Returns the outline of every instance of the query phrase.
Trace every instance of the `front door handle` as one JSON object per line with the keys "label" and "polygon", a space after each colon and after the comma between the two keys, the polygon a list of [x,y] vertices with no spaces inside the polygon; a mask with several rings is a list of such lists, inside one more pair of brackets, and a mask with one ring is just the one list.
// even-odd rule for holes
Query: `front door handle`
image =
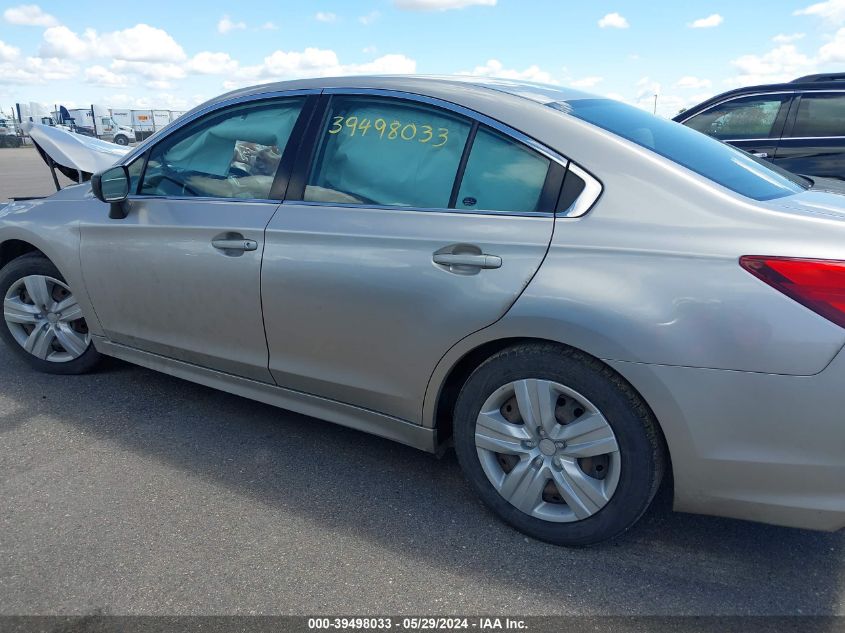
{"label": "front door handle", "polygon": [[753,152],[749,152],[754,156],[760,158],[768,158],[769,156],[770,155],[766,152],[762,152],[752,151]]}
{"label": "front door handle", "polygon": [[501,257],[495,255],[466,253],[435,253],[433,256],[434,263],[446,266],[464,266],[483,269],[496,269],[502,267],[502,261]]}
{"label": "front door handle", "polygon": [[237,251],[254,251],[258,249],[258,244],[256,241],[242,238],[222,238],[212,240],[212,247],[222,250]]}

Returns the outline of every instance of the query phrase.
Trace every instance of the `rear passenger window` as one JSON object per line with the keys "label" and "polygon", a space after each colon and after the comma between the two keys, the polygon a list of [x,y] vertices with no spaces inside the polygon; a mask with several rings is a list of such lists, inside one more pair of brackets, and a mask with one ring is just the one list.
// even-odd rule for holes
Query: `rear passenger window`
{"label": "rear passenger window", "polygon": [[318,140],[318,149],[304,193],[304,201],[343,204],[381,205],[423,208],[448,208],[452,189],[471,125],[463,118],[434,107],[393,99],[351,96],[332,97],[326,120]]}
{"label": "rear passenger window", "polygon": [[532,212],[537,211],[551,161],[521,144],[484,127],[480,127],[475,137],[455,204],[457,209],[521,212]]}
{"label": "rear passenger window", "polygon": [[845,136],[845,94],[825,94],[813,95],[805,94],[800,100],[793,128],[789,137],[818,137]]}

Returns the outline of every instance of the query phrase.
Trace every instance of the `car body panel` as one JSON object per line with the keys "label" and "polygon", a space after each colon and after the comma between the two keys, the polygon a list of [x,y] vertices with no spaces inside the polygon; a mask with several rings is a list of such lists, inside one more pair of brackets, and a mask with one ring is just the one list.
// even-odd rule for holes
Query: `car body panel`
{"label": "car body panel", "polygon": [[[356,405],[419,423],[420,405],[429,378],[436,363],[455,342],[503,317],[543,262],[552,234],[554,218],[347,207],[285,202],[268,227],[262,276],[262,292],[271,370],[279,385]],[[501,268],[458,274],[432,262],[433,253],[455,244],[470,245],[502,259]]]}
{"label": "car body panel", "polygon": [[[88,293],[96,309],[104,334],[115,342],[240,376],[273,383],[267,367],[268,354],[261,310],[260,274],[264,240],[264,229],[278,206],[277,202],[139,197],[130,201],[131,211],[124,220],[110,219],[106,213],[81,223],[81,263]],[[257,242],[258,250],[231,255],[212,246],[212,240],[230,235]]]}
{"label": "car body panel", "polygon": [[[135,209],[126,220],[108,220],[108,206],[94,199],[87,184],[65,190],[48,199],[0,208],[0,245],[10,239],[27,241],[52,258],[74,288],[90,289],[79,298],[99,351],[191,380],[433,450],[446,440],[436,429],[438,405],[452,371],[466,355],[488,343],[536,338],[570,345],[603,360],[633,385],[656,415],[671,453],[677,508],[828,530],[845,526],[845,501],[842,490],[844,431],[835,399],[843,379],[845,330],[776,291],[738,266],[742,254],[845,259],[845,204],[830,186],[766,202],[750,200],[631,142],[543,104],[581,95],[508,82],[395,77],[359,77],[295,81],[236,91],[196,108],[163,135],[225,103],[267,95],[349,88],[399,91],[444,100],[501,122],[570,160],[602,182],[601,198],[581,218],[503,218],[484,215],[283,204],[242,202],[213,203],[220,215],[189,229],[170,230],[181,212],[167,202],[130,201]],[[429,259],[436,248],[464,240],[503,255],[503,267],[463,279],[438,269]],[[259,278],[254,259],[229,258],[208,246],[215,231],[235,228],[264,247],[264,271]],[[144,330],[172,321],[122,322],[118,318],[127,307],[173,317],[185,341]],[[190,331],[191,323],[220,336],[246,324],[249,336],[234,347]],[[146,283],[143,267],[151,267],[159,292],[131,293],[132,284]],[[214,271],[195,288],[183,287],[198,269]],[[246,319],[233,305],[255,310],[264,301],[264,324],[252,314]],[[130,152],[127,163],[163,137],[158,133]],[[220,317],[181,315],[172,306],[215,312]],[[112,227],[125,226],[134,239],[108,237]],[[245,261],[256,279],[239,287]],[[271,354],[259,352],[266,323]],[[123,283],[110,287],[110,268],[118,271]],[[99,300],[104,292],[111,306],[100,315]],[[80,231],[85,250],[80,266]],[[329,363],[336,348],[340,364]]]}

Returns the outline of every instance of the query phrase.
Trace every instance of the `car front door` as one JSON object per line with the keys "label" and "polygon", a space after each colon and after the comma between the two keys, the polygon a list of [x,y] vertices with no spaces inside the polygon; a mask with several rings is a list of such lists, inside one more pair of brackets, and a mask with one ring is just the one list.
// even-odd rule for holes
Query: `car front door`
{"label": "car front door", "polygon": [[106,336],[114,342],[243,377],[272,383],[261,309],[260,274],[265,228],[279,205],[279,182],[285,179],[283,154],[306,103],[305,95],[241,103],[217,110],[174,131],[128,167],[133,179],[127,218],[116,220],[103,213],[102,221],[82,225],[81,261],[88,292]]}
{"label": "car front door", "polygon": [[771,94],[755,95],[734,98],[716,105],[687,119],[683,123],[692,128],[744,150],[759,158],[770,161],[774,160],[792,97],[792,92],[780,92]]}
{"label": "car front door", "polygon": [[292,179],[288,197],[267,228],[262,280],[262,295],[272,373],[278,385],[417,422],[428,380],[439,359],[460,339],[496,321],[508,310],[540,266],[549,245],[554,225],[554,208],[565,168],[551,156],[466,115],[405,96],[337,94],[323,97],[327,112],[310,133],[314,150],[301,160],[301,179]]}
{"label": "car front door", "polygon": [[782,139],[776,153],[775,164],[787,170],[798,174],[845,179],[845,91],[830,91],[826,92],[809,92],[798,96]]}

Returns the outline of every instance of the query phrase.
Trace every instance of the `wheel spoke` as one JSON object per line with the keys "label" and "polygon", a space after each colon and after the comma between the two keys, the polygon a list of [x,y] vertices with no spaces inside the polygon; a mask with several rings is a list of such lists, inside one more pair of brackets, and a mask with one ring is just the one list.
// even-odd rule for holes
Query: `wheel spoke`
{"label": "wheel spoke", "polygon": [[77,358],[85,352],[88,346],[88,342],[85,335],[77,332],[66,324],[62,323],[57,326],[55,331],[55,335],[59,343],[73,358]]}
{"label": "wheel spoke", "polygon": [[528,451],[523,447],[522,442],[531,439],[531,435],[523,425],[512,424],[503,418],[496,410],[495,412],[483,412],[479,414],[476,425],[475,442],[477,447],[498,453],[509,454],[523,454]]}
{"label": "wheel spoke", "polygon": [[52,312],[59,314],[61,314],[60,321],[65,323],[69,323],[84,317],[83,316],[82,311],[74,297],[70,295],[63,300],[55,303],[52,308]]}
{"label": "wheel spoke", "polygon": [[46,309],[54,304],[48,285],[48,281],[46,277],[39,275],[32,275],[24,278],[24,283],[26,290],[34,304],[41,309]]}
{"label": "wheel spoke", "polygon": [[40,359],[45,360],[49,355],[52,350],[52,344],[55,338],[55,334],[53,328],[45,326],[35,328],[24,343],[24,348],[33,355]]}
{"label": "wheel spoke", "polygon": [[560,495],[579,520],[586,518],[594,514],[603,507],[609,500],[603,489],[601,481],[591,478],[582,471],[575,460],[565,460],[562,464],[563,468],[559,470],[552,470],[552,479]]}
{"label": "wheel spoke", "polygon": [[547,434],[551,434],[557,424],[554,413],[557,396],[552,388],[552,382],[534,379],[526,379],[514,383],[514,390],[520,414],[524,424],[533,429],[541,426]]}
{"label": "wheel spoke", "polygon": [[499,489],[499,493],[514,506],[526,513],[531,514],[542,502],[542,496],[546,483],[551,477],[551,473],[547,468],[534,466],[531,460],[526,459],[519,462],[505,477]]}
{"label": "wheel spoke", "polygon": [[568,425],[560,427],[557,432],[555,438],[566,442],[565,455],[580,458],[597,456],[615,452],[619,450],[615,436],[610,426],[604,417],[599,413],[592,413]]}
{"label": "wheel spoke", "polygon": [[34,324],[38,322],[38,316],[41,310],[36,306],[25,303],[16,297],[4,299],[4,317],[7,322],[21,324]]}

